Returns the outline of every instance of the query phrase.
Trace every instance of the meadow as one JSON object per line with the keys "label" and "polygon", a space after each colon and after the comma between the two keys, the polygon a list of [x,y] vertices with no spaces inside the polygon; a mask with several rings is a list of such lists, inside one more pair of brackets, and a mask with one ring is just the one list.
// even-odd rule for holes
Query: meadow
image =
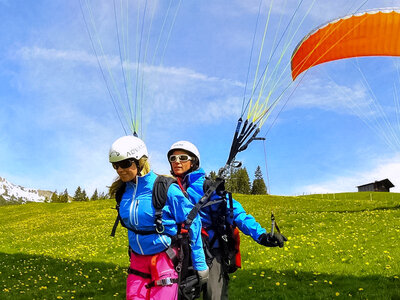
{"label": "meadow", "polygon": [[[264,248],[247,236],[241,235],[242,269],[231,275],[230,290],[230,299],[400,299],[400,252],[398,248],[398,240],[400,236],[400,194],[388,193],[357,193],[313,195],[292,197],[233,195],[269,232],[271,227],[270,214],[272,209],[282,233],[289,239],[284,248]],[[0,299],[124,299],[126,271],[128,264],[126,230],[119,226],[115,238],[109,236],[115,219],[114,200],[104,201],[44,204],[36,203],[0,207]]]}

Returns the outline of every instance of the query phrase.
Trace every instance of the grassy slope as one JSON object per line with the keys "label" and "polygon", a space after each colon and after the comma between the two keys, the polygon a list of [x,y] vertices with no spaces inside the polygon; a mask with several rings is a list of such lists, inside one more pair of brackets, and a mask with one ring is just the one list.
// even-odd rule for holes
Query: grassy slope
{"label": "grassy slope", "polygon": [[[255,243],[248,237],[242,235],[242,254],[243,268],[231,276],[230,299],[325,299],[354,297],[358,299],[400,299],[400,252],[397,247],[400,230],[400,194],[376,193],[353,193],[351,194],[319,195],[293,197],[236,195],[236,199],[265,227],[270,230],[270,210],[274,211],[279,225],[289,241],[283,249],[265,248]],[[61,204],[32,204],[0,207],[0,299],[123,299],[125,294],[125,269],[128,264],[126,230],[119,226],[115,239],[109,236],[115,217],[112,200],[83,203]]]}

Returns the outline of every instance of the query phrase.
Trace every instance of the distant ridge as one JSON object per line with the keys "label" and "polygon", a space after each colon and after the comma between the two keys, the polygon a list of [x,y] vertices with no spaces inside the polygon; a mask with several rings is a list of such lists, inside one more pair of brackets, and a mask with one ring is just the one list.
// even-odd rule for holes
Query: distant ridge
{"label": "distant ridge", "polygon": [[16,185],[10,182],[6,179],[0,176],[0,205],[13,204],[23,204],[29,202],[45,202],[46,198],[50,199],[52,192],[48,191],[44,191],[30,188],[26,188],[19,185]]}

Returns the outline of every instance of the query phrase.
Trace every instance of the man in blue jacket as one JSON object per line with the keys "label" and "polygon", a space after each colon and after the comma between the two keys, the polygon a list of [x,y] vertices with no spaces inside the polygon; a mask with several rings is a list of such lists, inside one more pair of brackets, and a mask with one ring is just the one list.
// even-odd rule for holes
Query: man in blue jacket
{"label": "man in blue jacket", "polygon": [[[205,206],[199,211],[203,228],[207,231],[212,260],[207,287],[204,291],[204,299],[228,299],[228,288],[229,276],[227,267],[224,263],[224,250],[221,244],[221,240],[219,236],[220,232],[217,227],[218,220],[223,216],[226,228],[226,224],[234,225],[245,234],[250,236],[258,243],[264,246],[271,247],[282,247],[286,238],[279,234],[269,234],[249,213],[248,215],[240,203],[233,199],[230,201],[215,201],[215,204]],[[172,145],[167,155],[169,161],[171,166],[171,173],[176,177],[181,188],[187,195],[193,204],[196,204],[204,194],[204,183],[206,179],[204,170],[200,166],[200,154],[196,146],[187,141],[178,141]],[[220,196],[214,193],[211,200],[217,200]]]}

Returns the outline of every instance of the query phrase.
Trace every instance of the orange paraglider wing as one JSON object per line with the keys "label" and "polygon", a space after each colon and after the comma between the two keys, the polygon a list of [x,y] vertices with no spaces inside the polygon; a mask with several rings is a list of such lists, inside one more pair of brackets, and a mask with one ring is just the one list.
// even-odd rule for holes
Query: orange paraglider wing
{"label": "orange paraglider wing", "polygon": [[293,80],[304,71],[316,65],[327,62],[340,59],[363,56],[400,56],[400,10],[390,9],[382,9],[380,10],[373,10],[359,13],[341,18],[328,23],[316,29],[306,36],[297,46],[292,55],[291,64],[292,76]]}

